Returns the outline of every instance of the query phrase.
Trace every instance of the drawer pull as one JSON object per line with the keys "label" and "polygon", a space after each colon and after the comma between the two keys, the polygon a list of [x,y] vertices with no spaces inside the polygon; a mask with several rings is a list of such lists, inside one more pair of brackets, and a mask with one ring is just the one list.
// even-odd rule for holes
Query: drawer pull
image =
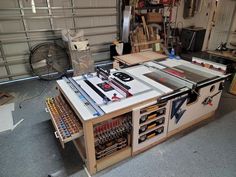
{"label": "drawer pull", "polygon": [[56,131],[55,130],[54,134],[57,139],[59,138],[58,132]]}

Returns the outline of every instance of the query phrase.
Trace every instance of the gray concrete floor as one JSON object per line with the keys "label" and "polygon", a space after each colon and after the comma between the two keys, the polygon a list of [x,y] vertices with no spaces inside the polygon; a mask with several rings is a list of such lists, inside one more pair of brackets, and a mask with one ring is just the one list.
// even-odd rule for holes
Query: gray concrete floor
{"label": "gray concrete floor", "polygon": [[[96,174],[97,177],[118,177],[122,176],[131,177],[224,177],[236,177],[236,97],[224,92],[220,104],[219,108],[214,118],[192,129],[180,134],[157,146],[139,155],[121,162],[114,166]],[[54,81],[50,82],[36,80],[32,80],[8,85],[0,86],[0,91],[5,91],[10,93],[17,98],[13,100],[15,103],[15,110],[13,113],[15,123],[23,118],[25,120],[12,131],[0,133],[0,177],[44,177],[60,170],[72,177],[84,177],[86,174],[83,168],[83,163],[72,143],[68,143],[65,149],[62,149],[59,143],[55,138],[53,133],[54,131],[49,115],[44,111],[44,101],[47,96],[53,96],[56,94]],[[21,108],[18,106],[21,102]]]}

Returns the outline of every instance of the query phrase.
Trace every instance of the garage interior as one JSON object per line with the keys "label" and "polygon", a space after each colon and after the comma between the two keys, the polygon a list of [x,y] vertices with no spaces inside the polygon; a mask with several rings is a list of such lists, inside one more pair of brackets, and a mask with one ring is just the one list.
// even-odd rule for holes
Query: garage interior
{"label": "garage interior", "polygon": [[235,73],[236,49],[236,0],[92,0],[1,0],[0,5],[0,150],[0,177],[46,177],[79,177],[94,176],[107,177],[114,176],[157,177],[174,176],[179,177],[200,176],[204,177],[219,176],[231,177],[236,176],[236,100],[236,77]]}

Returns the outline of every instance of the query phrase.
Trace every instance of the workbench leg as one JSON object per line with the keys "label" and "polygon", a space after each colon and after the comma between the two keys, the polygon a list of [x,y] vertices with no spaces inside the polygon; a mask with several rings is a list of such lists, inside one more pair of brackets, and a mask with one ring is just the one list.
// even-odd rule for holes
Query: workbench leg
{"label": "workbench leg", "polygon": [[120,68],[119,61],[115,60],[113,62],[113,68],[115,69],[119,69]]}
{"label": "workbench leg", "polygon": [[235,72],[234,77],[231,83],[229,91],[230,93],[236,95],[236,74]]}
{"label": "workbench leg", "polygon": [[96,166],[95,149],[94,141],[93,124],[90,122],[86,122],[88,123],[84,123],[83,127],[84,131],[85,148],[86,150],[86,165],[89,172],[92,175],[96,173]]}

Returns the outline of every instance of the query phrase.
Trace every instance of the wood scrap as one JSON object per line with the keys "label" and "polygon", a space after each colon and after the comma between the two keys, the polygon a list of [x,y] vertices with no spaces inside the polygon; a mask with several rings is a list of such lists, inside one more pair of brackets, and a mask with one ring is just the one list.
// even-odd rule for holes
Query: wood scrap
{"label": "wood scrap", "polygon": [[147,25],[144,16],[142,16],[142,21],[143,23],[135,28],[136,29],[131,32],[130,38],[132,49],[132,53],[149,50],[152,50],[153,48],[153,44],[161,42],[159,41],[161,40],[157,40],[156,28],[151,25]]}
{"label": "wood scrap", "polygon": [[148,40],[150,39],[149,33],[146,23],[146,21],[143,15],[142,17],[141,17],[144,29]]}
{"label": "wood scrap", "polygon": [[2,105],[6,103],[14,98],[15,97],[7,93],[1,92],[0,93],[0,105]]}

